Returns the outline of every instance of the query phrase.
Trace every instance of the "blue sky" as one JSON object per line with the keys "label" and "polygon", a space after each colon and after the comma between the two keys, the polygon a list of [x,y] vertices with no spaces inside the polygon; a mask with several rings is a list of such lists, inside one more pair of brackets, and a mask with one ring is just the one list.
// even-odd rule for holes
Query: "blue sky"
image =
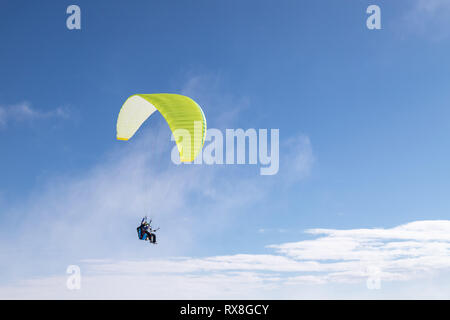
{"label": "blue sky", "polygon": [[[311,283],[294,277],[319,273],[328,275],[312,281],[311,297],[409,297],[412,286],[425,297],[435,296],[430,284],[448,283],[447,238],[435,230],[447,230],[450,205],[447,194],[449,177],[449,94],[450,6],[446,1],[204,1],[2,1],[0,8],[0,145],[3,153],[0,159],[0,297],[36,297],[44,292],[47,297],[101,297],[102,278],[96,272],[105,272],[105,260],[110,264],[111,276],[123,290],[114,297],[127,297],[134,292],[123,278],[123,261],[135,261],[134,269],[143,269],[156,260],[162,268],[181,256],[180,271],[195,258],[199,264],[223,257],[222,265],[237,264],[231,271],[218,268],[182,271],[162,275],[168,288],[165,297],[178,297],[179,291],[168,283],[189,283],[193,272],[206,282],[204,287],[193,289],[190,297],[250,297],[257,293],[270,298],[285,297],[281,292],[290,292],[293,297]],[[275,128],[280,130],[280,170],[276,176],[260,176],[257,166],[175,166],[170,160],[170,131],[161,116],[153,116],[127,145],[115,140],[115,124],[121,104],[133,93],[173,92],[189,95],[202,106],[210,128]],[[274,268],[270,261],[275,257],[288,266],[293,261],[347,261],[355,255],[366,264],[366,254],[346,245],[347,236],[330,239],[349,249],[336,258],[321,249],[326,236],[305,230],[315,229],[346,230],[358,248],[376,239],[394,247],[409,239],[427,265],[401,267],[405,274],[419,270],[424,278],[397,278],[385,254],[369,244],[370,262],[381,266],[382,290],[367,290],[363,275],[337,279],[331,271]],[[135,238],[136,222],[149,210],[161,229],[159,246],[150,248]],[[70,264],[80,264],[89,287],[76,294],[59,285],[42,286],[52,279],[65,279],[65,267]],[[382,9],[382,30],[367,30],[365,9],[375,3]],[[73,3],[81,7],[82,30],[66,29],[66,8]],[[321,254],[305,257],[280,248],[290,243]],[[260,271],[242,266],[242,253],[264,265]],[[218,287],[224,282],[236,283],[236,289],[215,292],[210,285]],[[152,274],[135,272],[136,281],[155,281]],[[377,234],[368,240],[356,230],[370,230]],[[356,269],[352,266],[339,266],[339,275]],[[443,244],[438,251],[429,250],[430,242]],[[267,279],[265,272],[278,276],[282,281]],[[256,291],[255,283],[271,284]],[[400,231],[403,227],[412,232],[405,237]],[[450,292],[438,289],[446,299]]]}

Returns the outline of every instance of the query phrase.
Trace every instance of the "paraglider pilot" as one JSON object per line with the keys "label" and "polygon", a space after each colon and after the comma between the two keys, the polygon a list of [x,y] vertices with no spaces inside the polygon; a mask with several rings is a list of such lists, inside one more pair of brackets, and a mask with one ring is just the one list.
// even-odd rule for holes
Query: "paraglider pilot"
{"label": "paraglider pilot", "polygon": [[147,217],[144,217],[142,220],[140,225],[137,229],[138,236],[140,240],[145,240],[145,241],[149,240],[151,243],[156,244],[156,236],[154,232],[158,231],[157,230],[153,230],[151,226],[151,219],[150,222],[147,222]]}

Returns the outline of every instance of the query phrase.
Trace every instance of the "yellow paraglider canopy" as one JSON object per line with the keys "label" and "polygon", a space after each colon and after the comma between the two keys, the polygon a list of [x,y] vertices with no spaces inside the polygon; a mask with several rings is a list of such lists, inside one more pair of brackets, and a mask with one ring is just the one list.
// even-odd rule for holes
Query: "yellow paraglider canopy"
{"label": "yellow paraglider canopy", "polygon": [[180,156],[181,162],[190,162],[194,160],[204,145],[206,134],[206,120],[203,111],[195,101],[186,96],[175,94],[137,94],[131,96],[126,100],[121,109],[117,121],[117,140],[129,140],[141,126],[155,111],[159,111],[165,119],[174,135]]}

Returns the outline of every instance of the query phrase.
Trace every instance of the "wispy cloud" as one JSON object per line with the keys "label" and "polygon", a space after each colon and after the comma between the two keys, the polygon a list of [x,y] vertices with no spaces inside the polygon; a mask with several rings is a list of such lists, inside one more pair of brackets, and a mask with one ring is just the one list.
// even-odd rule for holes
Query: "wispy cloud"
{"label": "wispy cloud", "polygon": [[[198,165],[176,166],[170,163],[170,133],[166,127],[160,130],[152,130],[141,139],[129,144],[123,144],[116,150],[102,160],[101,164],[77,176],[57,177],[47,181],[45,185],[40,186],[36,193],[22,199],[21,204],[9,204],[8,215],[12,219],[17,216],[18,227],[35,236],[32,246],[49,249],[81,253],[90,247],[90,243],[95,242],[98,250],[105,252],[128,250],[129,243],[115,238],[99,237],[99,227],[108,229],[111,234],[121,234],[125,225],[129,225],[133,242],[135,237],[133,227],[138,217],[149,213],[159,223],[165,225],[164,237],[176,239],[183,238],[182,242],[161,241],[165,251],[172,252],[171,248],[178,252],[192,241],[192,234],[186,230],[199,229],[194,225],[199,225],[203,231],[208,232],[217,228],[227,228],[230,218],[244,206],[258,202],[280,184],[287,185],[303,178],[309,168],[309,161],[305,162],[305,169],[297,164],[298,173],[282,169],[278,175],[266,180],[258,174],[258,170],[243,174],[243,168],[236,167]],[[299,157],[304,158],[311,156],[311,147],[308,139],[302,137],[284,148],[282,161]],[[29,241],[18,236],[16,244]],[[29,219],[37,220],[36,224],[30,225],[25,221]],[[4,241],[8,242],[12,239],[8,236]],[[68,239],[62,242],[57,239]]]}
{"label": "wispy cloud", "polygon": [[430,14],[437,14],[439,11],[444,10],[450,10],[450,3],[446,0],[417,0],[415,8],[419,11]]}
{"label": "wispy cloud", "polygon": [[401,21],[402,25],[410,31],[420,35],[425,36],[429,39],[437,41],[447,38],[450,34],[450,2],[446,0],[416,0],[411,2],[411,9],[406,11],[405,15]]}
{"label": "wispy cloud", "polygon": [[241,121],[239,121],[239,115],[251,106],[251,99],[247,96],[237,96],[231,93],[224,92],[222,78],[217,74],[207,74],[205,75],[193,75],[188,79],[181,89],[181,94],[189,96],[196,100],[200,105],[209,107],[206,116],[208,120],[208,126],[222,129],[223,128],[231,128]]}
{"label": "wispy cloud", "polygon": [[69,114],[66,108],[61,107],[48,111],[43,111],[33,108],[29,102],[23,102],[18,104],[13,105],[5,106],[0,105],[0,128],[5,127],[8,123],[13,122],[19,122],[40,120],[44,119],[53,118],[62,118],[64,119],[69,117]]}
{"label": "wispy cloud", "polygon": [[297,135],[299,136],[287,138],[283,144],[284,150],[289,150],[289,156],[284,158],[284,168],[289,170],[284,170],[285,177],[286,181],[289,181],[293,183],[304,178],[308,177],[312,170],[315,160],[312,145],[309,137],[305,135]]}

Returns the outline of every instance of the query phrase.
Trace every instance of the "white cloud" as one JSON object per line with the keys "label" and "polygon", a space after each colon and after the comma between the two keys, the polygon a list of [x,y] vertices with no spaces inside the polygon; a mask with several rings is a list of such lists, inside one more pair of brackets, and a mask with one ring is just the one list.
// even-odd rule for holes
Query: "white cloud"
{"label": "white cloud", "polygon": [[370,229],[339,230],[327,229],[311,229],[306,232],[322,236],[314,240],[270,246],[279,253],[287,256],[297,261],[315,261],[318,265],[316,271],[326,271],[325,279],[336,281],[352,282],[363,277],[367,277],[367,268],[375,266],[381,270],[380,279],[385,280],[408,280],[427,275],[435,271],[450,268],[450,221],[444,220],[442,221],[417,221],[389,229],[378,228]]}
{"label": "white cloud", "polygon": [[[311,229],[306,232],[318,236],[316,239],[268,246],[276,252],[268,254],[241,254],[195,258],[188,257],[143,259],[137,260],[86,260],[81,262],[82,272],[82,290],[75,292],[68,291],[65,287],[65,276],[60,276],[22,281],[14,286],[0,287],[0,297],[5,298],[17,297],[36,298],[74,298],[177,299],[191,298],[200,299],[263,298],[307,298],[316,297],[316,291],[338,285],[344,287],[354,284],[358,285],[359,293],[366,291],[368,297],[366,282],[371,276],[377,275],[383,286],[392,282],[404,282],[414,285],[421,280],[428,280],[450,269],[450,220],[442,221],[418,221],[392,228],[356,229],[345,230],[323,229]],[[417,292],[415,296],[400,290],[397,296],[391,292],[384,292],[384,297],[419,297],[428,298],[433,297],[448,298],[450,291],[440,288],[440,292],[429,292],[426,287],[423,292]],[[336,298],[351,297],[352,293],[343,293]],[[331,296],[325,291],[321,291],[322,298]],[[303,291],[311,285],[314,291]]]}
{"label": "white cloud", "polygon": [[23,103],[7,106],[0,106],[0,128],[6,126],[10,122],[18,122],[39,120],[51,118],[68,118],[69,115],[67,110],[61,107],[48,111],[42,111],[32,108],[30,103],[26,102],[21,102]]}
{"label": "white cloud", "polygon": [[[99,261],[87,262],[89,270],[98,274],[145,274],[150,270],[155,273],[173,273],[182,275],[200,272],[251,272],[252,274],[274,272],[279,274],[277,279],[284,282],[304,280],[319,282],[353,282],[364,281],[369,276],[368,269],[375,266],[381,270],[380,278],[385,281],[400,280],[408,280],[428,275],[432,272],[450,268],[450,220],[440,221],[418,221],[388,229],[379,228],[342,230],[324,229],[307,230],[308,234],[321,235],[315,239],[277,245],[267,247],[276,250],[276,254],[241,254],[201,258],[180,258],[144,261],[103,262]],[[259,280],[263,280],[268,276],[264,275]]]}

